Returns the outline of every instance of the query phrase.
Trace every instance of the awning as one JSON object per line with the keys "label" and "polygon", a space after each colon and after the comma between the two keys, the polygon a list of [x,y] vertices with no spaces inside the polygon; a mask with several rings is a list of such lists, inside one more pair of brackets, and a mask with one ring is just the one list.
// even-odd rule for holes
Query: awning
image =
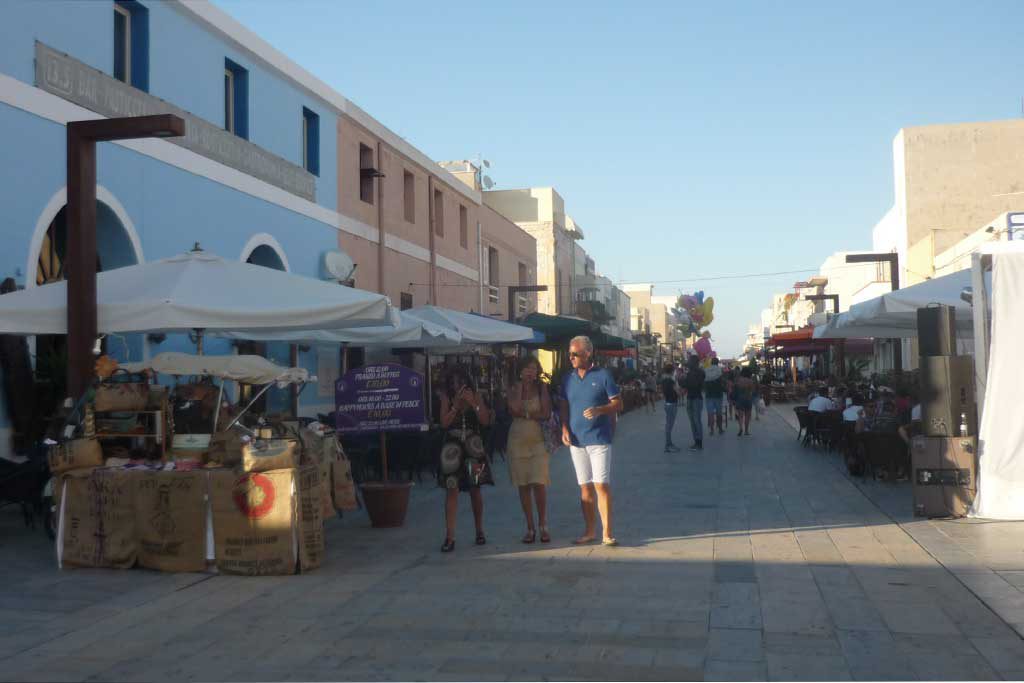
{"label": "awning", "polygon": [[527,342],[533,339],[534,331],[526,326],[514,324],[488,317],[430,305],[426,305],[402,311],[403,315],[444,328],[460,334],[462,344],[481,344]]}
{"label": "awning", "polygon": [[181,376],[208,376],[250,384],[289,383],[302,383],[312,379],[305,368],[289,368],[277,365],[263,357],[252,355],[217,355],[211,356],[172,352],[165,352],[157,355],[148,361],[123,363],[118,366],[134,373],[149,369],[158,373]]}
{"label": "awning", "polygon": [[[386,296],[221,257],[209,252],[193,251],[182,255],[97,273],[97,303],[98,333],[175,332],[203,329],[210,333],[233,330],[325,330],[372,326],[395,326],[398,320]],[[0,296],[0,334],[67,334],[67,281],[60,281]]]}
{"label": "awning", "polygon": [[592,322],[584,319],[565,316],[556,316],[535,312],[521,318],[518,322],[544,334],[547,342],[557,343],[563,341],[567,341],[573,337],[582,335],[591,336],[598,334],[600,329]]}
{"label": "awning", "polygon": [[973,338],[973,314],[971,306],[962,300],[960,296],[964,289],[971,286],[971,271],[967,269],[952,274],[928,280],[913,286],[898,290],[852,306],[849,310],[832,317],[828,323],[815,329],[814,338],[878,337],[883,338],[917,338],[917,309],[936,304],[952,306],[956,312],[956,325],[957,335],[962,338]]}
{"label": "awning", "polygon": [[611,357],[632,358],[634,355],[634,351],[625,349],[620,350],[600,349],[595,352],[600,356]]}
{"label": "awning", "polygon": [[769,343],[771,345],[780,345],[799,342],[805,342],[809,341],[813,338],[814,328],[809,326],[796,330],[777,333],[771,336]]}
{"label": "awning", "polygon": [[627,350],[637,348],[637,343],[633,340],[602,333],[592,336],[592,340],[597,350]]}

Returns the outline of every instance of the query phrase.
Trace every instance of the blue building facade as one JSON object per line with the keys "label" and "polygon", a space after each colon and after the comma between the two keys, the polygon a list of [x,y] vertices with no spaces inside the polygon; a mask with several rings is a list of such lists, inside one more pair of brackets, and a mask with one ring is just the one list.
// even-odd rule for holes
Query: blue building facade
{"label": "blue building facade", "polygon": [[[156,139],[99,144],[97,154],[99,268],[104,270],[159,259],[189,250],[198,241],[207,252],[319,278],[323,252],[338,248],[337,111],[301,78],[294,78],[261,40],[257,50],[248,48],[244,29],[225,31],[231,20],[211,6],[152,0],[37,1],[9,0],[0,4],[0,126],[3,142],[0,158],[0,239],[0,279],[12,277],[21,288],[61,279],[66,170],[66,121],[112,115],[120,106],[141,114],[140,106],[188,113],[188,124],[207,132],[192,145]],[[140,336],[107,345],[110,354],[134,359],[166,350],[195,350],[187,338],[181,335],[161,341]],[[331,407],[330,393],[310,385],[299,398],[300,413],[311,414]],[[302,349],[299,362],[316,373],[319,349]],[[0,450],[11,426],[6,406],[0,406]],[[270,345],[266,354],[286,364],[288,346]],[[228,343],[210,340],[207,353],[232,352]]]}

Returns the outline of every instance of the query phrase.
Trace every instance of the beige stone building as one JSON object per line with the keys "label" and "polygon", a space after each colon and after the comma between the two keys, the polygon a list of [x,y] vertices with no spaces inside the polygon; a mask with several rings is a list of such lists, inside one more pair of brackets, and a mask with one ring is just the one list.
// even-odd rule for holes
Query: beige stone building
{"label": "beige stone building", "polygon": [[900,255],[901,285],[914,284],[932,276],[935,268],[935,256],[946,251],[995,216],[1024,210],[1024,120],[1013,120],[937,125],[903,128],[893,140],[894,205],[873,230],[874,251],[895,251]]}
{"label": "beige stone building", "polygon": [[564,200],[552,187],[543,187],[483,192],[483,203],[510,220],[534,237],[536,242],[536,284],[548,285],[548,291],[539,293],[537,297],[537,311],[553,315],[573,315],[575,311],[575,241],[583,238],[583,231],[565,211]]}

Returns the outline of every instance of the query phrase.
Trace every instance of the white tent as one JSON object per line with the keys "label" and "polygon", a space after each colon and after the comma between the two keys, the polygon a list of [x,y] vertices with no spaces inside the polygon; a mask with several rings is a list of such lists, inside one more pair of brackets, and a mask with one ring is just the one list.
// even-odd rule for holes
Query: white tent
{"label": "white tent", "polygon": [[964,289],[971,286],[971,271],[967,269],[948,275],[932,279],[852,306],[848,311],[832,317],[826,325],[815,327],[814,339],[866,337],[893,338],[917,338],[917,309],[934,304],[944,304],[955,308],[957,335],[962,338],[971,338],[973,334],[973,316],[971,306],[960,298]]}
{"label": "white tent", "polygon": [[404,315],[439,326],[459,335],[463,344],[478,344],[507,343],[532,340],[534,336],[533,329],[478,315],[427,305],[403,311]]}
{"label": "white tent", "polygon": [[341,343],[362,346],[384,346],[394,348],[426,348],[456,345],[461,342],[461,336],[457,331],[396,312],[398,323],[396,327],[378,326],[333,330],[266,331],[254,330],[238,330],[222,333],[217,336],[238,339],[246,339],[264,341],[280,341],[296,343]]}
{"label": "white tent", "polygon": [[[196,329],[216,330],[331,329],[371,326],[394,326],[397,321],[389,300],[385,296],[247,263],[225,259],[208,252],[194,251],[183,255],[99,273],[97,279],[98,331],[102,333],[155,332],[172,332]],[[64,281],[0,296],[0,334],[65,334],[67,285]]]}
{"label": "white tent", "polygon": [[197,355],[175,352],[164,352],[147,361],[120,364],[119,367],[135,373],[150,369],[158,373],[181,376],[204,375],[249,384],[285,383],[289,384],[307,382],[311,379],[307,370],[303,368],[289,368],[278,365],[260,356],[250,355],[219,355],[215,356]]}

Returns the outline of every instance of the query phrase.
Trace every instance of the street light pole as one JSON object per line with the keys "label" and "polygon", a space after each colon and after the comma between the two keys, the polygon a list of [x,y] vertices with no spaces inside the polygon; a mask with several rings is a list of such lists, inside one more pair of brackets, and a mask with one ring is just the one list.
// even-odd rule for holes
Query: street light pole
{"label": "street light pole", "polygon": [[[898,253],[867,253],[865,254],[847,254],[845,258],[846,263],[889,263],[890,269],[891,290],[896,291],[900,289],[898,259]],[[895,372],[901,373],[903,368],[902,357],[902,339],[892,339],[896,342],[894,346],[893,362]]]}
{"label": "street light pole", "polygon": [[96,142],[155,137],[177,137],[185,135],[185,124],[183,118],[170,114],[160,115],[76,121],[67,123],[67,252],[66,261],[67,283],[67,335],[68,358],[67,381],[68,395],[77,400],[91,384],[94,373],[93,350],[97,335],[97,290],[96,269],[97,263],[96,212]]}
{"label": "street light pole", "polygon": [[[833,313],[836,314],[840,313],[839,294],[813,294],[804,296],[804,300],[817,301],[831,301],[833,308]],[[839,367],[840,375],[846,376],[845,353],[845,339],[840,339],[836,346],[837,364]]]}

